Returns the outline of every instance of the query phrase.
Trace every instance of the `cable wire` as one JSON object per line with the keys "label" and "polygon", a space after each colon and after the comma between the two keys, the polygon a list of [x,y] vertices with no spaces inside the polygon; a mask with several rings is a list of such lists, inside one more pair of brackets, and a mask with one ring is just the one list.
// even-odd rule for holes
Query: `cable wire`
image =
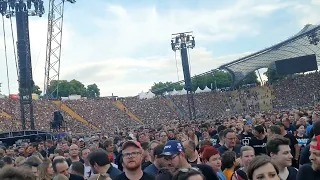
{"label": "cable wire", "polygon": [[10,21],[11,31],[12,41],[14,54],[15,62],[17,77],[19,78],[18,64],[17,59],[17,55],[16,51],[15,40],[13,30],[12,19],[10,15],[9,19]]}
{"label": "cable wire", "polygon": [[178,63],[176,55],[177,57],[176,52],[175,50],[175,54],[176,68],[178,81],[179,83],[179,78],[178,67]]}
{"label": "cable wire", "polygon": [[2,16],[3,33],[4,39],[4,44],[5,56],[6,66],[7,82],[9,95],[11,94],[10,91],[10,82],[9,73],[8,64],[7,51],[6,40],[5,25],[4,20],[4,16]]}
{"label": "cable wire", "polygon": [[191,75],[191,65],[190,52],[189,48],[187,48],[188,57],[189,65],[189,71]]}
{"label": "cable wire", "polygon": [[31,73],[34,74],[35,70],[37,67],[39,60],[40,55],[43,47],[43,45],[42,43],[37,57],[37,58],[36,62],[33,68],[32,69],[33,72]]}

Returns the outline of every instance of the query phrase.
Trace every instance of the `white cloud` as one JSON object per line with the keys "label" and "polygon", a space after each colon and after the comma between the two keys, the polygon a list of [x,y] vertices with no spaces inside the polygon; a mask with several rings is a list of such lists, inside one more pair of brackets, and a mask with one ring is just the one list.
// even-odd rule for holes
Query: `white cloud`
{"label": "white cloud", "polygon": [[312,4],[316,5],[320,5],[320,0],[312,0]]}
{"label": "white cloud", "polygon": [[311,3],[305,3],[297,4],[293,10],[293,14],[295,15],[298,20],[298,24],[300,27],[304,27],[307,24],[319,24],[320,20],[319,21],[320,14],[319,10],[320,6],[320,0],[311,0]]}
{"label": "white cloud", "polygon": [[[135,95],[142,90],[147,91],[153,83],[159,81],[174,81],[178,80],[174,54],[171,50],[170,43],[171,33],[193,30],[196,38],[196,48],[190,52],[192,74],[198,74],[216,68],[220,65],[247,54],[243,53],[222,57],[218,57],[212,49],[213,46],[223,42],[234,40],[240,37],[253,37],[260,34],[261,22],[275,11],[291,7],[291,3],[284,2],[277,0],[256,1],[252,0],[240,0],[221,9],[213,9],[209,7],[194,8],[188,9],[182,7],[163,10],[155,7],[140,7],[135,9],[113,4],[106,5],[103,12],[98,16],[90,19],[83,19],[79,23],[80,15],[65,13],[68,18],[65,22],[63,38],[63,48],[61,62],[61,79],[76,79],[86,84],[97,83],[103,95],[109,95],[113,93],[120,96]],[[33,19],[30,23],[30,32],[33,60],[35,83],[43,87],[46,39],[47,26],[46,17]],[[12,70],[11,75],[11,89],[18,90],[15,76]],[[178,56],[178,70],[180,81],[183,77],[181,63]],[[14,70],[14,62],[11,57],[10,69]],[[5,79],[1,73],[0,80],[5,85]],[[0,59],[0,73],[3,72],[2,61]]]}

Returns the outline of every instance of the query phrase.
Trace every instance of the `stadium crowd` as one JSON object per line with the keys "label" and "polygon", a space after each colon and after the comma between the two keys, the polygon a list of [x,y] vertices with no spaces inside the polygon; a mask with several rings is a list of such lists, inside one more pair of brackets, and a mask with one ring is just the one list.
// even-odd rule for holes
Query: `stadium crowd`
{"label": "stadium crowd", "polygon": [[118,180],[125,179],[140,180],[154,179],[193,180],[240,180],[244,179],[253,180],[268,179],[285,180],[320,179],[320,105],[313,108],[285,111],[276,113],[254,114],[227,118],[222,123],[209,120],[205,121],[172,121],[170,125],[163,125],[159,127],[153,127],[125,128],[108,135],[101,133],[89,136],[83,135],[68,136],[61,139],[49,139],[36,142],[15,144],[0,148],[0,179],[24,180],[79,179],[101,180],[112,179]]}
{"label": "stadium crowd", "polygon": [[[260,112],[267,112],[273,109],[281,110],[286,109],[312,106],[320,96],[320,77],[319,73],[310,73],[312,74],[301,75],[285,79],[273,84],[272,86],[260,86],[243,88],[232,91],[210,92],[195,94],[194,97],[197,117],[204,120],[209,119],[216,120],[233,115],[239,115]],[[163,124],[174,120],[178,120],[188,115],[187,110],[187,100],[186,95],[174,95],[167,98],[161,97],[157,97],[150,99],[140,99],[136,97],[118,98],[127,108],[131,112],[147,125]],[[119,128],[136,126],[137,122],[133,121],[128,115],[116,107],[113,103],[114,99],[110,98],[97,98],[93,99],[67,100],[63,102],[75,112],[90,123],[103,130],[112,128],[113,131]],[[48,100],[40,99],[33,102],[36,129],[45,130],[51,130],[49,125],[53,117],[53,112],[60,110],[59,106],[54,104]],[[8,114],[12,115],[12,118],[1,116],[4,120],[0,121],[2,131],[7,131],[20,130],[20,122],[16,120],[20,118],[19,102],[6,98],[0,100],[0,109]],[[63,113],[64,118],[69,132],[76,133],[90,132],[87,126],[82,124],[68,113]],[[170,108],[167,101],[174,103],[176,108]]]}
{"label": "stadium crowd", "polygon": [[[145,123],[143,126],[130,119],[128,115],[113,104],[114,99],[106,98],[73,100],[63,102],[75,112],[92,124],[98,126],[101,132],[96,132],[78,121],[68,113],[64,113],[64,118],[68,127],[69,136],[56,139],[40,139],[36,142],[28,143],[21,142],[0,148],[0,180],[19,179],[36,180],[67,179],[91,179],[95,180],[116,179],[126,179],[137,180],[142,179],[205,180],[240,180],[244,179],[255,180],[265,179],[286,180],[316,180],[320,179],[320,106],[316,106],[319,89],[319,73],[314,73],[287,78],[269,86],[246,87],[238,90],[230,91],[195,94],[195,104],[198,120],[184,121],[177,111],[184,113],[187,108],[186,97],[182,95],[169,97],[157,97],[152,99],[124,98],[118,98],[129,110]],[[12,117],[1,116],[0,126],[2,131],[20,130],[18,102],[8,99],[0,99],[1,109]],[[60,108],[48,100],[34,100],[36,129],[47,130],[53,113]],[[169,107],[170,102],[174,103],[176,107]]]}

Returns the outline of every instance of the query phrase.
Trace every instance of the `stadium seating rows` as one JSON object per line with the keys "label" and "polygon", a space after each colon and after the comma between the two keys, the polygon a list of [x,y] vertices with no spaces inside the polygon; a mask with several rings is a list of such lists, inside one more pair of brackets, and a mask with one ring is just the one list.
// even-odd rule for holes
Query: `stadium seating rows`
{"label": "stadium seating rows", "polygon": [[[295,107],[299,107],[312,106],[320,96],[320,73],[313,73],[292,77],[279,81],[271,86],[260,86],[247,88],[231,91],[208,93],[200,93],[194,95],[197,118],[204,119],[221,120],[226,116],[242,114],[242,115],[255,112],[266,111],[273,109],[283,109]],[[64,101],[65,104],[84,119],[96,126],[102,131],[107,131],[111,132],[120,128],[127,127],[138,126],[137,122],[131,119],[127,114],[116,107],[113,103],[113,99],[103,98],[74,100]],[[132,113],[146,124],[155,127],[163,123],[167,124],[173,120],[181,119],[181,115],[168,105],[165,97],[158,97],[151,99],[140,99],[136,97],[118,98],[128,109]],[[0,109],[13,117],[11,119],[5,116],[0,116],[0,131],[8,131],[21,130],[21,123],[17,120],[20,116],[19,106],[19,102],[9,99],[0,99]],[[36,129],[43,130],[50,130],[49,122],[53,119],[53,112],[59,110],[58,106],[48,100],[41,99],[34,102],[34,112]],[[78,121],[67,113],[62,113],[66,122],[68,132],[77,133],[89,133],[94,131],[91,128]],[[182,112],[187,113],[187,99],[185,95],[179,95],[170,97],[172,101]]]}

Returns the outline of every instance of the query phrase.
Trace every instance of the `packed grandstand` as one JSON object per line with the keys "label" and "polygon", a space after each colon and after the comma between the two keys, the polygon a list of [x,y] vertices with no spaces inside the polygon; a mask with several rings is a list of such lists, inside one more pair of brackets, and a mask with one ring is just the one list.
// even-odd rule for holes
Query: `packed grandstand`
{"label": "packed grandstand", "polygon": [[[102,131],[108,129],[108,131],[131,127],[136,127],[142,123],[146,126],[168,124],[174,120],[180,120],[185,118],[187,107],[186,95],[167,95],[166,97],[162,96],[158,96],[144,99],[138,96],[134,97],[117,98],[103,97],[91,99],[85,99],[63,100],[61,104],[56,101],[41,99],[33,101],[35,110],[34,112],[36,129],[50,131],[50,122],[53,118],[54,111],[62,111],[68,132],[79,133]],[[231,91],[216,91],[197,93],[194,95],[195,101],[195,106],[198,119],[205,120],[221,121],[231,115],[239,115],[255,113],[266,113],[271,115],[274,111],[283,110],[288,110],[294,108],[306,108],[311,107],[316,103],[319,97],[320,87],[320,75],[317,71],[313,73],[303,74],[285,79],[277,82],[271,85],[267,85],[243,88]],[[1,117],[0,126],[2,132],[21,130],[19,110],[19,101],[9,98],[2,98],[0,101]],[[95,131],[87,131],[91,129]]]}
{"label": "packed grandstand", "polygon": [[[188,104],[185,90],[169,92],[157,95],[150,91],[133,97],[109,97],[85,98],[78,95],[74,95],[53,100],[34,96],[33,102],[36,134],[29,134],[21,127],[19,96],[15,95],[4,96],[0,94],[0,135],[5,135],[0,137],[0,180],[86,180],[154,180],[259,180],[264,179],[281,180],[320,180],[320,74],[317,70],[310,72],[299,71],[273,82],[245,85],[238,88],[211,89],[207,86],[202,90],[198,88],[194,95],[196,119],[188,120]],[[295,58],[305,55],[311,55],[319,59],[319,37],[320,25],[307,25],[300,32],[289,39],[274,46],[223,65],[216,69],[229,72],[235,85],[257,69],[269,67],[276,61]],[[51,123],[57,110],[62,113],[65,128],[51,130]],[[47,133],[51,136],[39,135],[39,131]]]}

